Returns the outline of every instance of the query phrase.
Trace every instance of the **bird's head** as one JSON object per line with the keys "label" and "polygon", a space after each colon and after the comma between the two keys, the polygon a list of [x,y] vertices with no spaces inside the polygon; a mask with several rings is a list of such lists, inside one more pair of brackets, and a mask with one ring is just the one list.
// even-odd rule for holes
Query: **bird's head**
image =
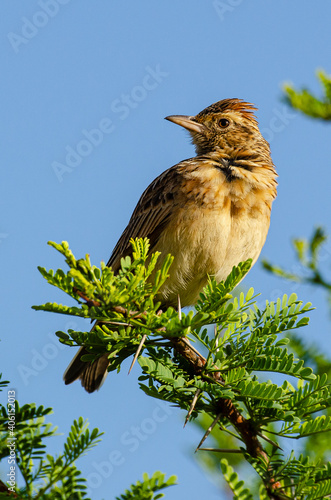
{"label": "bird's head", "polygon": [[195,116],[191,116],[175,115],[166,117],[166,119],[180,125],[189,131],[192,137],[192,141],[196,148],[197,155],[219,154],[231,157],[237,157],[241,150],[257,150],[257,149],[269,151],[269,145],[262,136],[259,130],[257,121],[254,114],[255,106],[240,99],[233,98],[219,101],[206,108]]}

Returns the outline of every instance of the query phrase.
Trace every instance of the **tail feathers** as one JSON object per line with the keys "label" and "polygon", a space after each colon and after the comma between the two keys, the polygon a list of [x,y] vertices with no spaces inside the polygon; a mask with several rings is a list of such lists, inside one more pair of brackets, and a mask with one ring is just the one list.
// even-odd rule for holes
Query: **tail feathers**
{"label": "tail feathers", "polygon": [[83,355],[88,353],[84,347],[81,347],[67,368],[63,376],[64,381],[66,385],[70,384],[79,378],[83,387],[84,387],[87,392],[91,393],[100,388],[106,377],[108,372],[107,370],[109,363],[107,354],[103,355],[93,362],[85,362],[80,359]]}

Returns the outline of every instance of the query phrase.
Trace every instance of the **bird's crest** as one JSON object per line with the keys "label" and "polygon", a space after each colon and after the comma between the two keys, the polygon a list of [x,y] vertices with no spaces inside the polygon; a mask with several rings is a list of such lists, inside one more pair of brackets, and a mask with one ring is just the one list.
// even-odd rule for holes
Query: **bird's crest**
{"label": "bird's crest", "polygon": [[248,119],[252,120],[252,119],[256,121],[256,117],[253,110],[257,109],[253,104],[246,102],[241,99],[235,98],[225,99],[217,102],[211,105],[200,112],[197,117],[201,118],[208,114],[213,113],[219,113],[227,111],[237,111],[239,112]]}

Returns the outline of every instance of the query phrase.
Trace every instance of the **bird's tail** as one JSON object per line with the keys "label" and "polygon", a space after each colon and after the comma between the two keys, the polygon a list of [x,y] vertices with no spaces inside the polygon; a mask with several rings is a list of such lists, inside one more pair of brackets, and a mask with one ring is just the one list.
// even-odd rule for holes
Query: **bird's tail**
{"label": "bird's tail", "polygon": [[91,393],[100,388],[104,381],[108,373],[107,369],[109,364],[108,355],[106,354],[102,356],[93,362],[86,362],[81,360],[82,356],[89,352],[83,347],[81,347],[67,368],[63,376],[64,381],[66,385],[71,383],[80,378],[82,385],[87,392]]}

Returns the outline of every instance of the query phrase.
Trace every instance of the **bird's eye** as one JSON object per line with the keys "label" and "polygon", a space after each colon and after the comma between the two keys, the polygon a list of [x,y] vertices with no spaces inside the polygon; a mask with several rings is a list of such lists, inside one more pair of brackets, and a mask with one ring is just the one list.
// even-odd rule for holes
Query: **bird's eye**
{"label": "bird's eye", "polygon": [[222,128],[226,128],[228,127],[230,123],[228,119],[224,118],[223,118],[219,120],[219,126]]}

